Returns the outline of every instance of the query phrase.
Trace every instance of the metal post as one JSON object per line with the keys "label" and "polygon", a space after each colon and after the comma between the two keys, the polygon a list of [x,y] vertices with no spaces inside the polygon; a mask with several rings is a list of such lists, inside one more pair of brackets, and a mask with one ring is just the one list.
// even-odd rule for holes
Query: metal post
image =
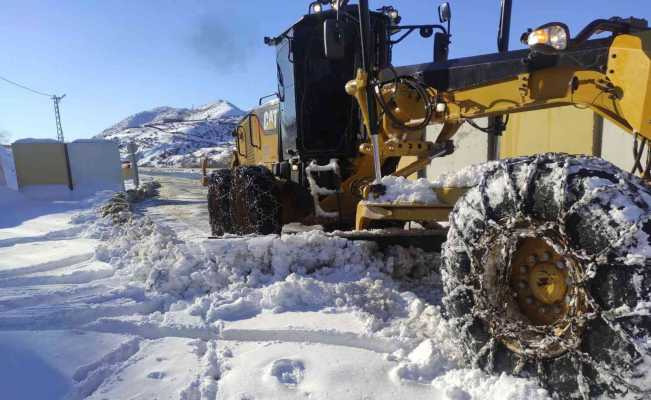
{"label": "metal post", "polygon": [[509,47],[510,29],[511,25],[512,5],[512,0],[501,0],[501,7],[500,22],[498,34],[498,51],[503,53],[508,51]]}
{"label": "metal post", "polygon": [[[511,21],[512,9],[512,0],[501,0],[500,15],[500,19],[497,42],[498,52],[503,53],[508,52],[509,48],[509,42]],[[488,140],[488,152],[487,156],[488,160],[495,160],[499,159],[499,139],[502,135],[506,127],[503,116],[490,116],[488,123],[488,129],[489,133]]]}
{"label": "metal post", "polygon": [[382,176],[380,163],[377,112],[374,89],[371,83],[374,79],[375,73],[373,66],[374,55],[372,46],[370,44],[370,25],[371,27],[370,18],[369,4],[368,0],[360,0],[358,5],[359,13],[359,20],[362,61],[362,68],[367,74],[368,80],[366,89],[370,130],[370,136],[373,150],[374,168],[375,178],[374,185],[380,185]]}
{"label": "metal post", "polygon": [[72,178],[70,160],[69,156],[68,147],[63,141],[62,144],[64,151],[65,162],[67,171],[68,186],[70,191],[73,191],[74,188]]}
{"label": "metal post", "polygon": [[136,189],[139,187],[139,175],[137,161],[136,153],[137,151],[137,147],[133,141],[128,144],[128,149],[130,158],[130,162],[131,166],[134,185]]}

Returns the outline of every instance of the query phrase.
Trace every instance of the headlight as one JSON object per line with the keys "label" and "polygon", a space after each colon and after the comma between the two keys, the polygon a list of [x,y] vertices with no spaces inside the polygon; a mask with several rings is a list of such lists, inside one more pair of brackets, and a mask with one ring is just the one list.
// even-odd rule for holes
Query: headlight
{"label": "headlight", "polygon": [[398,11],[394,9],[394,10],[389,11],[387,14],[392,21],[394,21],[401,17],[400,16]]}
{"label": "headlight", "polygon": [[570,35],[569,34],[569,30],[566,25],[558,23],[554,23],[545,25],[529,33],[526,38],[526,43],[532,50],[544,53],[547,52],[561,51],[567,49]]}
{"label": "headlight", "polygon": [[397,10],[392,6],[384,6],[377,10],[388,16],[391,21],[393,25],[397,25],[401,22],[402,18]]}
{"label": "headlight", "polygon": [[319,13],[323,11],[323,6],[320,2],[316,1],[310,4],[310,13],[314,14]]}

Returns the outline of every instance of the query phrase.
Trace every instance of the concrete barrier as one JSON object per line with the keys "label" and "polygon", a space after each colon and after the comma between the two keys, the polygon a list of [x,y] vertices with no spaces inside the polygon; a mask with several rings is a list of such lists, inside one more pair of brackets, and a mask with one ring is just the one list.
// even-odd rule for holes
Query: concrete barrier
{"label": "concrete barrier", "polygon": [[67,187],[71,184],[68,174],[64,144],[56,141],[26,139],[15,142],[12,146],[12,150],[16,168],[17,180],[19,189],[35,186],[62,186]]}
{"label": "concrete barrier", "polygon": [[114,142],[102,140],[81,140],[65,145],[57,141],[27,139],[16,142],[12,146],[12,150],[16,168],[17,188],[30,197],[37,198],[57,199],[76,198],[94,193],[101,190],[110,190],[119,191],[124,189],[118,146]]}
{"label": "concrete barrier", "polygon": [[120,191],[124,189],[119,151],[117,143],[111,141],[101,140],[78,140],[67,145],[73,186],[74,190],[79,192],[90,193],[100,190],[113,190]]}

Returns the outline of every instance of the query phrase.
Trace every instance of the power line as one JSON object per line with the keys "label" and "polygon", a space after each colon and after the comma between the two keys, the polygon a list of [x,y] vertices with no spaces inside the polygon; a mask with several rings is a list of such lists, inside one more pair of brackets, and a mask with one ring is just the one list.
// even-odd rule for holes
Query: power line
{"label": "power line", "polygon": [[8,79],[4,77],[0,76],[0,80],[2,80],[13,85],[36,94],[52,98],[55,95],[48,94],[31,88],[21,84]]}
{"label": "power line", "polygon": [[42,92],[16,82],[1,76],[0,75],[0,80],[4,81],[15,86],[31,92],[35,94],[44,96],[50,98],[53,102],[54,107],[55,121],[57,133],[57,138],[60,142],[64,142],[63,129],[62,129],[59,103],[66,95],[59,96]]}

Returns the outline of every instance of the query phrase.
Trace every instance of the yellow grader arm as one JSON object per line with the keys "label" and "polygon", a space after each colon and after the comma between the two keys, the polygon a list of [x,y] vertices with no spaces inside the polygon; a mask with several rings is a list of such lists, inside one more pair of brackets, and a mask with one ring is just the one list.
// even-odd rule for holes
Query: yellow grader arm
{"label": "yellow grader arm", "polygon": [[644,32],[633,35],[621,35],[616,37],[609,51],[607,69],[603,72],[562,67],[545,69],[527,74],[520,74],[514,79],[479,87],[438,94],[434,92],[446,105],[446,112],[436,115],[432,122],[445,123],[456,123],[468,118],[475,118],[499,114],[505,114],[570,105],[590,108],[630,133],[637,133],[651,140],[651,32]]}
{"label": "yellow grader arm", "polygon": [[[426,167],[444,143],[451,139],[465,120],[489,116],[509,114],[570,105],[591,109],[628,132],[651,140],[651,30],[630,34],[622,34],[615,37],[607,50],[607,62],[598,69],[593,64],[588,68],[577,65],[560,65],[527,71],[484,84],[441,90],[426,84],[418,93],[397,79],[376,85],[376,99],[385,112],[380,121],[380,157],[382,161],[389,157],[402,156],[417,156],[417,161],[393,173],[399,176],[408,176]],[[357,209],[356,229],[365,229],[372,220],[392,219],[407,220],[445,219],[457,199],[449,193],[459,196],[465,191],[442,188],[437,194],[448,201],[440,206],[430,207],[360,202]],[[366,87],[369,83],[364,72],[360,71],[355,79],[347,84],[347,92],[356,98],[362,111],[364,124],[369,127],[369,118],[366,105],[368,101]],[[428,124],[444,124],[435,143],[416,140],[411,127],[422,125],[426,118]],[[370,144],[361,145],[361,153],[371,155]]]}

